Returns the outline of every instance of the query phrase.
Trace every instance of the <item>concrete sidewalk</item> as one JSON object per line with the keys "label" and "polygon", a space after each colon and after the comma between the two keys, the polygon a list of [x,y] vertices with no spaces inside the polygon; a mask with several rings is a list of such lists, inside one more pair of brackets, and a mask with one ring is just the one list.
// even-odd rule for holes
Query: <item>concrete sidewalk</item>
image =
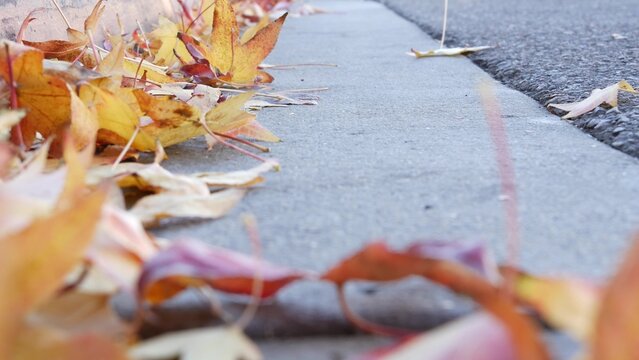
{"label": "concrete sidewalk", "polygon": [[[258,217],[267,260],[288,266],[322,271],[373,239],[385,237],[395,248],[423,238],[483,240],[503,259],[504,235],[499,186],[494,153],[476,89],[479,80],[494,82],[508,130],[516,167],[523,233],[522,262],[525,269],[542,274],[570,273],[599,278],[611,273],[638,222],[639,214],[639,162],[600,143],[552,115],[527,96],[496,83],[465,57],[416,60],[403,54],[411,47],[432,48],[438,44],[416,27],[375,2],[355,1],[319,1],[314,4],[332,13],[288,20],[269,64],[336,63],[339,68],[303,68],[274,72],[277,89],[329,87],[318,106],[264,110],[257,118],[285,141],[272,146],[272,155],[282,162],[282,172],[270,175],[266,184],[250,193],[237,210],[223,220],[174,223],[154,231],[167,238],[196,237],[217,245],[250,252],[238,215],[250,211]],[[354,308],[369,319],[387,324],[425,329],[468,310],[470,305],[415,278],[405,283],[358,285],[348,291]],[[322,283],[298,283],[284,289],[272,302],[264,306],[249,331],[253,336],[274,337],[348,334],[354,330],[341,316],[333,287]],[[223,148],[207,153],[201,140],[170,148],[167,168],[180,172],[220,169],[240,169],[254,165],[254,161]],[[204,323],[207,307],[186,295],[174,308],[181,319]]]}

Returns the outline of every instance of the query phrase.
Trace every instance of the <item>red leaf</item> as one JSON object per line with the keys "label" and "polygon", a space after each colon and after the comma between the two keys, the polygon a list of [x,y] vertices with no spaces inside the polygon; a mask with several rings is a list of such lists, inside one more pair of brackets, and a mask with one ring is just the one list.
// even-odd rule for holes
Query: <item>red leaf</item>
{"label": "red leaf", "polygon": [[264,286],[261,297],[265,298],[273,295],[283,287],[296,280],[310,277],[308,273],[263,262],[246,255],[195,241],[180,241],[161,251],[146,263],[143,270],[138,283],[138,293],[140,298],[154,304],[160,303],[174,296],[189,286],[206,284],[218,290],[230,293],[248,295],[252,293],[253,280],[256,274],[260,274],[264,282]]}
{"label": "red leaf", "polygon": [[[503,290],[489,282],[474,270],[478,263],[474,250],[456,243],[445,245],[438,243],[420,243],[410,246],[404,251],[392,251],[383,243],[377,242],[371,244],[325,273],[321,278],[335,283],[341,289],[344,283],[351,280],[386,281],[398,280],[411,275],[421,276],[471,298],[503,322],[511,334],[519,359],[547,359],[548,355],[533,324],[527,318],[520,314],[510,298],[506,296]],[[368,323],[359,319],[350,312],[345,301],[341,301],[345,312],[356,324],[364,324],[366,328],[373,329]],[[485,263],[479,262],[483,270],[487,268]],[[471,267],[462,264],[467,262]]]}

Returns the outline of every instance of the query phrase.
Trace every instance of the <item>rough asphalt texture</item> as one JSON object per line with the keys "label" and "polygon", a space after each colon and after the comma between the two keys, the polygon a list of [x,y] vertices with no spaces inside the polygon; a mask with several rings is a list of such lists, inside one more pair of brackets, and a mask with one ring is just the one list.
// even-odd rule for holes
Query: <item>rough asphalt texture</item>
{"label": "rough asphalt texture", "polygon": [[[636,21],[639,5],[639,0],[610,1],[606,0],[589,0],[585,1],[559,0],[520,1],[516,0],[450,0],[447,39],[447,46],[467,46],[492,45],[498,48],[469,56],[473,61],[501,82],[530,96],[542,104],[572,102],[587,97],[592,89],[605,87],[624,79],[639,87],[639,28]],[[639,156],[639,97],[627,94],[621,95],[618,111],[602,109],[574,120],[575,125],[600,140],[635,157]],[[401,15],[414,22],[435,38],[440,39],[444,0],[380,0]],[[406,51],[411,47],[430,49],[426,43],[407,44]],[[627,37],[620,40],[613,39],[612,33]]]}
{"label": "rough asphalt texture", "polygon": [[[260,111],[259,120],[285,140],[272,146],[272,155],[283,163],[282,173],[269,174],[266,184],[250,192],[238,208],[220,221],[173,222],[153,231],[166,238],[198,238],[214,244],[247,252],[251,250],[238,215],[250,211],[258,217],[267,260],[288,266],[322,271],[373,239],[383,237],[398,249],[419,238],[480,240],[503,260],[504,236],[500,189],[493,149],[476,89],[479,81],[492,81],[501,104],[516,167],[523,236],[521,262],[526,269],[541,274],[573,274],[601,278],[612,272],[639,218],[639,202],[627,200],[639,198],[639,161],[598,142],[548,112],[534,100],[495,81],[465,57],[419,60],[403,55],[410,46],[434,47],[438,44],[417,27],[375,2],[353,1],[321,1],[316,4],[334,13],[287,20],[279,43],[268,64],[337,63],[339,68],[303,68],[274,72],[277,89],[328,87],[319,105]],[[372,320],[396,326],[425,329],[469,310],[469,304],[416,278],[400,284],[367,284],[350,287],[347,295],[356,311]],[[354,332],[339,310],[334,289],[330,284],[309,282],[290,285],[263,307],[249,330],[252,335],[266,337],[345,334]],[[255,165],[254,161],[224,148],[206,152],[200,140],[169,148],[168,168],[178,172],[242,169]],[[207,306],[188,293],[167,310],[181,325],[206,322]],[[238,312],[244,304],[228,305]]]}

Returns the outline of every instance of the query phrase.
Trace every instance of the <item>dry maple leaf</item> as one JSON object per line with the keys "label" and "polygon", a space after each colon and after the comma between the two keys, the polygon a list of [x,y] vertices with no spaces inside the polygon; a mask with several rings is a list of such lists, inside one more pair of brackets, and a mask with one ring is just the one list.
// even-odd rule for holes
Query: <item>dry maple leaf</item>
{"label": "dry maple leaf", "polygon": [[20,124],[24,141],[27,146],[31,145],[37,133],[41,134],[45,137],[55,134],[70,123],[71,113],[70,106],[71,98],[65,81],[60,78],[44,74],[43,63],[43,52],[23,45],[3,40],[0,43],[0,75],[7,84],[15,83],[18,107],[25,109],[27,113],[25,118]]}
{"label": "dry maple leaf", "polygon": [[189,47],[189,44],[194,44],[193,40],[184,37],[180,38],[185,44],[191,55],[194,59],[205,57],[210,65],[223,74],[221,80],[237,84],[250,85],[254,84],[260,72],[258,66],[270,53],[274,47],[287,14],[285,14],[273,22],[259,26],[249,31],[250,39],[246,36],[243,42],[240,36],[240,31],[234,10],[228,0],[217,0],[214,7],[213,30],[211,37],[210,49],[203,46]]}
{"label": "dry maple leaf", "polygon": [[245,195],[246,191],[242,189],[229,189],[207,194],[178,194],[169,192],[146,196],[136,202],[134,206],[130,209],[130,213],[137,217],[141,222],[147,226],[155,225],[162,219],[179,217],[190,218],[201,218],[216,219],[225,215],[233,209]]}
{"label": "dry maple leaf", "polygon": [[252,294],[255,275],[259,272],[264,284],[260,297],[264,298],[272,296],[282,288],[291,282],[309,277],[308,273],[271,264],[243,254],[193,241],[180,241],[173,244],[159,253],[147,262],[138,284],[138,296],[141,301],[146,301],[152,304],[159,304],[171,298],[189,286],[208,285],[218,290],[230,293],[248,295]]}
{"label": "dry maple leaf", "polygon": [[514,293],[518,301],[533,309],[551,325],[567,332],[578,340],[585,341],[589,340],[593,330],[602,292],[600,287],[586,281],[574,278],[543,278],[517,272],[514,285]]}
{"label": "dry maple leaf", "polygon": [[47,217],[36,220],[27,228],[17,233],[2,238],[0,242],[0,259],[3,265],[0,275],[0,286],[4,289],[11,289],[0,300],[0,316],[3,320],[0,324],[0,358],[8,359],[23,316],[34,307],[43,303],[53,295],[63,283],[65,277],[81,259],[94,234],[105,197],[105,190],[100,190],[72,202],[68,207],[59,210]]}
{"label": "dry maple leaf", "polygon": [[[21,42],[31,47],[36,48],[42,51],[46,58],[64,60],[69,62],[73,61],[81,55],[86,47],[90,44],[90,33],[94,31],[101,16],[105,8],[103,0],[98,0],[91,13],[85,20],[84,25],[84,32],[71,28],[67,28],[67,35],[69,40],[52,40],[41,42],[35,42],[24,40],[19,37],[17,42]],[[30,15],[25,19],[20,32],[24,34],[24,29],[34,18]],[[97,60],[91,58],[91,64]]]}
{"label": "dry maple leaf", "polygon": [[547,106],[556,108],[568,112],[566,115],[562,116],[562,119],[569,119],[577,117],[593,110],[604,103],[609,105],[612,107],[616,107],[618,102],[618,94],[619,90],[635,94],[638,92],[626,81],[622,80],[617,83],[602,89],[597,89],[593,90],[590,96],[585,99],[578,102],[559,104],[550,104]]}
{"label": "dry maple leaf", "polygon": [[261,360],[262,357],[256,345],[237,327],[219,327],[188,330],[165,334],[142,342],[132,347],[127,355],[133,360],[160,360],[168,358],[179,358],[185,360],[207,360],[213,357],[217,360]]}
{"label": "dry maple leaf", "polygon": [[154,50],[154,58],[153,62],[158,65],[171,66],[178,62],[178,57],[184,61],[191,61],[192,59],[183,42],[178,39],[178,33],[184,31],[179,25],[164,17],[159,17],[159,25],[153,31],[149,33],[149,38],[151,42],[151,49]]}
{"label": "dry maple leaf", "polygon": [[493,48],[490,46],[480,46],[476,47],[469,47],[447,48],[443,48],[425,51],[420,51],[413,49],[407,54],[419,58],[447,56],[453,56],[464,55],[488,49]]}

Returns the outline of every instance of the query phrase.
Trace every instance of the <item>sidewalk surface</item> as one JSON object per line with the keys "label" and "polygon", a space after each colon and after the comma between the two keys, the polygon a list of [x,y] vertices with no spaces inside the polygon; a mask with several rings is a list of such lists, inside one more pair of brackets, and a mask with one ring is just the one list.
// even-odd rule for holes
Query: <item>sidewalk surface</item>
{"label": "sidewalk surface", "polygon": [[[221,220],[172,224],[155,230],[156,235],[170,238],[195,237],[217,245],[249,252],[250,246],[237,215],[249,211],[258,217],[266,259],[286,266],[322,271],[373,239],[384,238],[394,247],[401,247],[419,238],[482,240],[503,260],[504,230],[495,156],[476,89],[479,81],[492,81],[501,104],[516,167],[523,233],[521,263],[526,270],[543,274],[573,274],[599,278],[611,273],[639,220],[639,214],[639,161],[598,142],[550,113],[526,96],[497,83],[465,57],[416,60],[404,54],[410,47],[433,48],[438,44],[415,26],[376,2],[355,1],[320,1],[312,3],[332,13],[287,20],[279,44],[267,63],[276,64],[324,63],[339,64],[339,68],[315,67],[274,72],[277,89],[329,87],[318,106],[263,110],[257,118],[285,141],[272,146],[272,156],[282,161],[282,173],[271,174],[263,187],[251,191],[235,212]],[[436,291],[417,278],[401,284],[355,286],[347,293],[356,311],[376,322],[425,329],[469,309],[469,304],[442,290]],[[270,337],[347,334],[354,331],[341,315],[333,287],[322,283],[297,283],[286,288],[261,310],[248,332],[255,336]],[[240,169],[255,165],[254,161],[224,148],[205,153],[203,141],[196,141],[169,149],[168,169],[180,172],[220,169]],[[207,307],[186,296],[174,307],[180,318],[201,321]]]}

